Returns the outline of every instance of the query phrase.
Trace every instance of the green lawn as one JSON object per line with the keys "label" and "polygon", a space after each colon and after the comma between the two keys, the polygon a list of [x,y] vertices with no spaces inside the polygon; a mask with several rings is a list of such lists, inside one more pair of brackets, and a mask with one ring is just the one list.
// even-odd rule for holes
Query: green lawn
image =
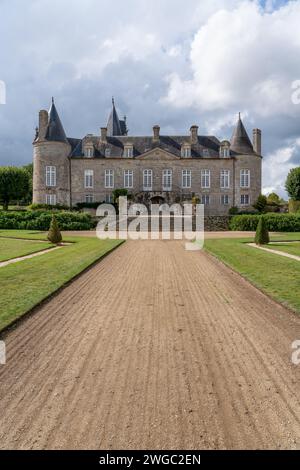
{"label": "green lawn", "polygon": [[300,257],[300,242],[286,243],[283,242],[279,243],[271,243],[266,246],[268,248],[274,249],[276,250],[285,252],[290,254],[295,255]]}
{"label": "green lawn", "polygon": [[[25,260],[0,268],[0,330],[14,321],[66,283],[94,262],[98,260],[122,242],[119,240],[100,240],[96,238],[80,237],[64,237],[64,241],[73,242],[72,244],[35,258]],[[45,240],[45,234],[30,231],[7,231],[1,230],[0,236],[9,236],[11,235],[15,237],[41,239]]]}
{"label": "green lawn", "polygon": [[53,246],[52,244],[47,242],[29,241],[13,239],[9,239],[1,238],[0,234],[0,262],[8,260],[14,258],[23,256],[43,250],[49,248]]}
{"label": "green lawn", "polygon": [[[253,239],[247,239],[214,239],[205,241],[205,249],[246,278],[255,285],[278,301],[292,308],[300,313],[300,262],[250,247],[246,242],[253,242]],[[300,233],[280,234],[272,237],[272,240],[300,240]]]}

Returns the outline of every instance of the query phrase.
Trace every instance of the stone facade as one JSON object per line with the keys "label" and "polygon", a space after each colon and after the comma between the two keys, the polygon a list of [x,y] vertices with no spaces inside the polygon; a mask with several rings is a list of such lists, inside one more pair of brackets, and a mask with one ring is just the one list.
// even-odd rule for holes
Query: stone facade
{"label": "stone facade", "polygon": [[[98,137],[89,134],[82,139],[68,139],[65,134],[53,102],[45,123],[45,111],[40,111],[40,121],[34,144],[34,161],[33,202],[69,205],[74,206],[80,202],[108,202],[112,200],[113,189],[128,187],[128,192],[134,201],[148,204],[152,202],[167,203],[190,201],[195,197],[205,204],[205,215],[227,215],[230,207],[235,206],[245,210],[249,210],[261,191],[261,132],[257,129],[253,130],[254,141],[252,145],[240,118],[234,131],[231,141],[219,141],[215,136],[198,136],[198,126],[192,126],[187,136],[161,136],[159,126],[154,126],[152,136],[144,137],[127,136],[126,120],[115,122],[118,118],[114,103],[107,127],[102,127]],[[222,186],[224,171],[227,188]],[[148,170],[149,179],[145,180],[145,170]],[[114,128],[119,132],[123,135],[114,135]],[[162,177],[168,169],[168,176]],[[126,171],[131,173],[125,177]],[[183,186],[187,183],[189,187]]]}

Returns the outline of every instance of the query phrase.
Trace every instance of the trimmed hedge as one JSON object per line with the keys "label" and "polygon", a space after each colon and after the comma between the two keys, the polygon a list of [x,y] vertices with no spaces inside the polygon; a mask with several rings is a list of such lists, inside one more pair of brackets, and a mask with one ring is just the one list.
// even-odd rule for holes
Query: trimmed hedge
{"label": "trimmed hedge", "polygon": [[55,210],[64,210],[68,211],[70,209],[69,206],[59,204],[55,205],[44,204],[38,203],[40,204],[34,203],[28,206],[29,211],[30,210],[44,210],[48,211]]}
{"label": "trimmed hedge", "polygon": [[[34,211],[14,212],[0,211],[0,229],[19,229],[48,231],[50,227],[51,219],[52,221],[53,211],[40,211],[36,210]],[[61,230],[89,230],[94,226],[91,216],[88,214],[77,213],[65,211],[58,212],[55,212],[56,219]]]}
{"label": "trimmed hedge", "polygon": [[[264,215],[265,220],[268,231],[279,232],[300,232],[300,214],[287,214],[269,213]],[[258,223],[260,219],[260,215],[236,215],[231,218],[230,225],[230,230],[237,231],[256,231]]]}

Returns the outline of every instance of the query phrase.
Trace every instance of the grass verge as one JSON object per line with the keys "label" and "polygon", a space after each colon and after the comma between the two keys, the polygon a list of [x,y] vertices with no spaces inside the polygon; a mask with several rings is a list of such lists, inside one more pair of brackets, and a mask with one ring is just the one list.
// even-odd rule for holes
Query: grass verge
{"label": "grass verge", "polygon": [[[242,239],[217,239],[205,240],[205,250],[213,255],[243,276],[260,289],[281,303],[300,313],[300,293],[299,289],[300,277],[300,262],[260,250],[256,250],[246,244],[254,239]],[[291,240],[300,239],[300,233],[294,234],[273,235],[272,240]]]}
{"label": "grass verge", "polygon": [[39,251],[44,250],[53,246],[52,244],[47,242],[18,240],[16,239],[8,239],[0,237],[0,262],[6,261],[11,259],[28,255]]}
{"label": "grass verge", "polygon": [[[96,238],[79,237],[64,237],[64,241],[73,243],[58,250],[47,253],[42,256],[24,260],[17,263],[0,268],[0,331],[18,319],[71,280],[92,264],[103,257],[117,246],[123,242],[120,240],[100,240]],[[45,239],[45,234],[25,231],[13,231],[16,238],[27,238]],[[9,236],[9,231],[1,231],[0,236]]]}

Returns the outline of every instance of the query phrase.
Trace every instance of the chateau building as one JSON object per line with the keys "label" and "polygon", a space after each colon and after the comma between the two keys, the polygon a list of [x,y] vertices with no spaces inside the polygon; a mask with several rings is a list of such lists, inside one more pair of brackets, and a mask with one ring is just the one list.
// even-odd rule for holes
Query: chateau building
{"label": "chateau building", "polygon": [[87,134],[83,139],[67,138],[53,99],[49,112],[41,110],[39,114],[39,124],[33,144],[34,150],[33,202],[74,206],[80,202],[111,202],[114,189],[126,188],[134,201],[147,204],[154,203],[169,203],[190,201],[195,197],[205,205],[205,214],[210,215],[220,215],[228,213],[229,207],[236,206],[242,209],[250,209],[261,192],[261,130],[253,129],[253,141],[251,142],[239,115],[231,140],[220,141],[217,137],[198,135],[198,125],[192,125],[189,134],[181,136],[168,136],[160,134],[160,127],[155,125],[151,136],[128,136],[126,118],[120,120],[113,100],[111,112],[106,127],[102,127],[98,135]]}

